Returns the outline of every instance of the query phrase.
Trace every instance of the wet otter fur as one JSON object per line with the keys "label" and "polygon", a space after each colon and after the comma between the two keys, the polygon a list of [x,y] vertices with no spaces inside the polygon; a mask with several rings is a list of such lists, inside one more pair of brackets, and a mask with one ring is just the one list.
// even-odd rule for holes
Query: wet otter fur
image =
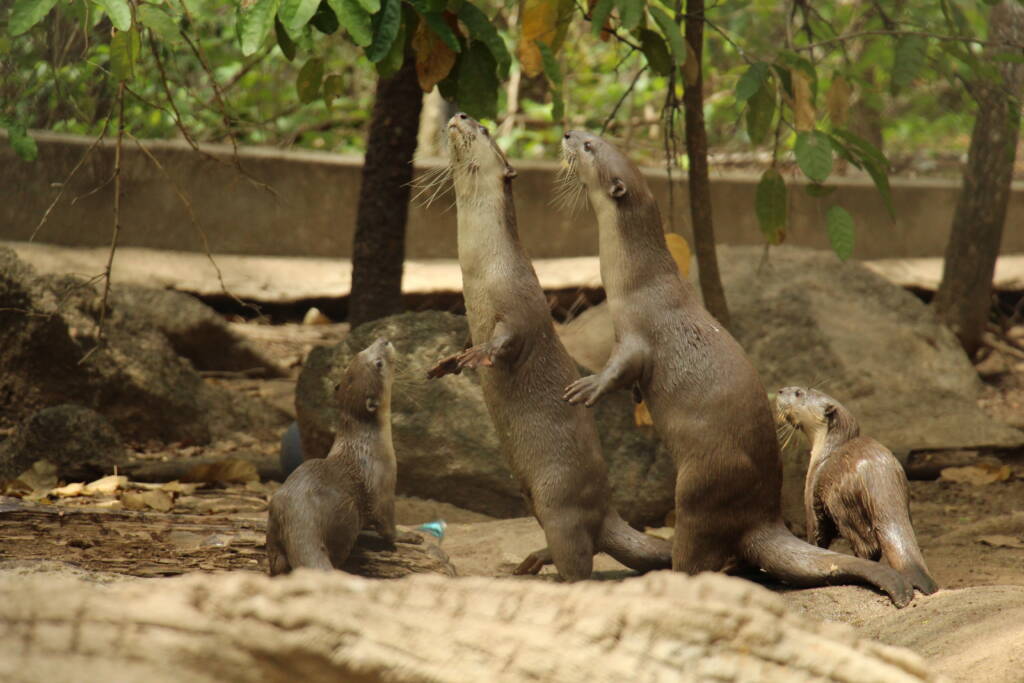
{"label": "wet otter fur", "polygon": [[677,468],[675,533],[673,543],[673,569],[684,572],[719,571],[738,561],[760,568],[773,577],[800,587],[864,582],[885,591],[897,606],[905,606],[913,597],[913,587],[900,573],[877,563],[824,550],[795,538],[781,522],[782,469],[772,412],[758,374],[737,341],[705,310],[690,282],[682,280],[666,246],[659,209],[646,182],[636,166],[615,147],[589,132],[565,132],[562,144],[567,165],[583,185],[598,220],[600,267],[617,340],[604,370],[568,384],[564,396],[569,403],[590,406],[611,390],[637,388],[647,404],[656,429],[672,454]]}
{"label": "wet otter fur", "polygon": [[910,516],[908,482],[903,468],[890,450],[875,439],[861,435],[857,420],[842,404],[824,393],[804,387],[787,387],[779,390],[776,396],[777,419],[802,432],[810,442],[811,450],[804,494],[808,541],[827,549],[838,535],[847,539],[858,557],[875,560],[883,557],[888,564],[903,574],[921,593],[930,594],[938,590],[938,585],[930,575],[916,540]]}
{"label": "wet otter fur", "polygon": [[555,333],[549,307],[530,260],[519,239],[511,183],[516,173],[484,127],[464,113],[455,115],[448,123],[450,168],[457,201],[459,259],[463,276],[464,295],[473,346],[441,361],[428,374],[432,378],[467,368],[478,369],[484,397],[505,457],[521,487],[527,503],[543,529],[549,546],[528,556],[515,571],[519,574],[537,573],[544,564],[553,562],[563,580],[574,581],[591,577],[594,553],[604,551],[630,568],[643,571],[671,566],[670,544],[632,529],[610,505],[610,484],[593,417],[588,411],[561,401],[562,388],[579,377],[577,367]]}
{"label": "wet otter fur", "polygon": [[392,440],[390,407],[395,355],[394,346],[387,340],[379,339],[354,357],[334,391],[339,413],[339,427],[328,456],[305,461],[292,472],[270,501],[266,543],[270,576],[287,573],[296,568],[340,569],[349,555],[359,532],[370,525],[388,542],[422,543],[422,538],[415,533],[397,531],[395,524],[395,490],[397,467]]}

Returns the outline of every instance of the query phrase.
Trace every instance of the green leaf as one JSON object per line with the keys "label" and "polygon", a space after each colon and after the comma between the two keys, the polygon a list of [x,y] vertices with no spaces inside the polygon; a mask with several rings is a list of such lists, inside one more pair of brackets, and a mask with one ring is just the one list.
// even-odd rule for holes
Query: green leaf
{"label": "green leaf", "polygon": [[687,51],[685,42],[681,33],[679,25],[663,10],[656,6],[652,5],[648,8],[652,16],[664,35],[671,51],[675,64],[680,65],[684,64],[687,58]]}
{"label": "green leaf", "polygon": [[782,50],[776,56],[776,63],[787,69],[794,69],[802,72],[808,78],[811,89],[812,99],[817,98],[818,84],[818,79],[815,67],[809,60],[793,52],[786,50]]}
{"label": "green leaf", "polygon": [[643,16],[645,4],[644,0],[614,0],[619,12],[619,16],[622,27],[630,31],[638,27],[643,19]]}
{"label": "green leaf", "polygon": [[843,262],[852,256],[854,245],[854,222],[852,216],[844,209],[837,205],[829,209],[826,216],[826,226],[829,240],[834,251]]}
{"label": "green leaf", "polygon": [[130,29],[132,25],[132,20],[131,11],[129,6],[127,0],[94,0],[96,4],[105,11],[114,27],[120,31],[126,31]]}
{"label": "green leaf", "polygon": [[542,41],[535,41],[541,54],[545,74],[551,85],[551,92],[553,105],[552,114],[553,121],[560,122],[564,119],[564,103],[562,95],[562,87],[563,79],[559,65],[550,47]]}
{"label": "green leaf", "polygon": [[798,133],[795,146],[795,153],[798,166],[808,178],[818,183],[823,183],[831,173],[833,164],[833,151],[831,142],[826,134],[816,130]]}
{"label": "green leaf", "polygon": [[275,32],[277,43],[287,60],[292,62],[296,55],[296,46],[278,17],[275,16],[274,22]]}
{"label": "green leaf", "polygon": [[606,23],[614,6],[614,0],[599,0],[591,13],[591,30],[594,36],[599,35]]}
{"label": "green leaf", "polygon": [[332,105],[333,100],[345,94],[346,90],[343,77],[339,74],[329,74],[323,81],[323,98],[328,107]]}
{"label": "green leaf", "polygon": [[888,174],[886,170],[887,164],[883,166],[872,160],[865,159],[864,167],[872,179],[877,189],[881,195],[891,218],[895,219],[895,212],[894,208],[891,188],[889,182]]}
{"label": "green leaf", "polygon": [[362,5],[356,0],[327,0],[339,21],[340,25],[344,28],[354,42],[361,47],[366,47],[370,45],[373,39],[372,17]]}
{"label": "green leaf", "polygon": [[492,55],[484,43],[472,40],[460,60],[458,80],[458,104],[461,109],[478,120],[485,118],[496,119],[499,82],[495,74],[496,64]]}
{"label": "green leaf", "polygon": [[320,93],[323,79],[324,65],[323,59],[316,57],[312,57],[302,67],[297,75],[296,86],[300,101],[304,103],[309,103],[318,98]]}
{"label": "green leaf", "polygon": [[111,39],[109,51],[110,69],[115,81],[129,81],[134,75],[134,68],[141,49],[140,37],[138,31],[133,28],[128,31],[116,31]]}
{"label": "green leaf", "polygon": [[648,64],[655,73],[664,76],[670,75],[675,66],[666,44],[660,33],[642,27],[639,31],[641,50],[646,58]]}
{"label": "green leaf", "polygon": [[779,64],[772,64],[771,67],[782,86],[785,94],[792,98],[794,95],[792,84],[792,75],[789,69]]}
{"label": "green leaf", "polygon": [[756,62],[748,67],[748,68],[740,78],[737,84],[735,96],[738,102],[745,102],[754,96],[766,81],[770,73],[770,69],[769,65],[763,62]]}
{"label": "green leaf", "polygon": [[445,20],[442,13],[432,12],[422,13],[421,16],[447,47],[456,53],[461,52],[461,45],[457,37]]}
{"label": "green leaf", "polygon": [[505,44],[495,27],[484,12],[468,1],[462,3],[458,11],[458,17],[468,28],[473,39],[483,42],[489,49],[497,64],[499,76],[503,81],[508,75],[511,63],[511,57]]}
{"label": "green leaf", "polygon": [[373,41],[366,49],[366,57],[373,63],[379,62],[387,56],[393,45],[402,25],[402,0],[383,0],[382,8],[373,18]]}
{"label": "green leaf", "polygon": [[441,81],[437,85],[438,90],[444,99],[450,102],[454,103],[458,102],[458,81],[461,61],[466,51],[456,57],[456,62],[449,74]]}
{"label": "green leaf", "polygon": [[856,150],[861,159],[869,159],[881,165],[887,169],[889,165],[888,159],[874,144],[846,129],[838,128],[833,130],[833,134],[841,140],[848,144]]}
{"label": "green leaf", "polygon": [[746,119],[748,136],[752,144],[761,144],[765,139],[770,129],[775,111],[776,99],[772,82],[766,80],[749,101],[747,107]]}
{"label": "green leaf", "polygon": [[920,36],[902,36],[897,40],[894,52],[891,80],[892,92],[896,94],[903,88],[911,84],[918,75],[926,62],[927,40]]}
{"label": "green leaf", "polygon": [[320,4],[320,0],[282,0],[278,12],[278,16],[285,29],[292,35],[298,35],[315,14]]}
{"label": "green leaf", "polygon": [[[379,77],[386,78],[396,74],[404,62],[408,34],[416,29],[420,20],[417,14],[410,5],[401,4],[400,17],[398,32],[390,48],[382,60],[376,63],[376,67]],[[374,16],[375,21],[381,14]]]}
{"label": "green leaf", "polygon": [[825,197],[830,195],[834,192],[836,188],[813,183],[805,185],[804,189],[807,194],[812,197],[819,198]]}
{"label": "green leaf", "polygon": [[381,6],[380,0],[358,0],[358,3],[364,11],[371,15],[376,14],[380,10]]}
{"label": "green leaf", "polygon": [[43,19],[56,4],[57,0],[16,0],[11,11],[8,27],[8,33],[12,36],[17,36],[26,32]]}
{"label": "green leaf", "polygon": [[[166,11],[156,6],[148,4],[142,4],[137,9],[137,18],[140,23],[151,31],[161,41],[170,45],[181,43],[181,37],[178,20],[169,16]],[[269,26],[270,17],[268,15],[267,26],[259,41],[265,36]]]}
{"label": "green leaf", "polygon": [[787,190],[784,179],[775,168],[769,168],[763,173],[756,189],[755,202],[755,211],[761,229],[770,244],[779,244],[786,224],[787,214]]}
{"label": "green leaf", "polygon": [[335,33],[339,27],[339,20],[336,14],[330,6],[327,0],[321,0],[315,13],[311,19],[310,22],[317,30],[324,34],[329,35]]}
{"label": "green leaf", "polygon": [[9,143],[16,153],[22,160],[30,162],[36,160],[38,156],[38,150],[36,142],[28,133],[23,125],[10,123],[0,119],[0,125],[6,125]]}

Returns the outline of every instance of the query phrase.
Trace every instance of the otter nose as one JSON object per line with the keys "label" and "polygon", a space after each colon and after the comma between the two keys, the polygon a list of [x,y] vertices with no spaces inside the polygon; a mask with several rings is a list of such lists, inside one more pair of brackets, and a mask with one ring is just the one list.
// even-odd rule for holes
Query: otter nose
{"label": "otter nose", "polygon": [[469,118],[469,116],[465,113],[459,113],[458,116],[461,120],[465,120]]}
{"label": "otter nose", "polygon": [[571,133],[570,131],[566,131],[563,136],[564,139],[568,139],[571,137]]}

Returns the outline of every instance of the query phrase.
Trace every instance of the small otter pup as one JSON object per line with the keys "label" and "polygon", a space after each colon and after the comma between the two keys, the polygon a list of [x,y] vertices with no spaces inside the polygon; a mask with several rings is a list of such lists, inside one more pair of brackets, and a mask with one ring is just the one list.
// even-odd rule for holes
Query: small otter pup
{"label": "small otter pup", "polygon": [[516,574],[537,573],[543,565],[553,562],[563,580],[574,581],[591,577],[594,553],[604,551],[630,568],[643,571],[671,566],[670,544],[631,528],[610,505],[610,484],[593,416],[585,409],[561,401],[562,388],[579,377],[577,367],[555,332],[550,310],[532,263],[519,239],[511,183],[516,173],[484,127],[464,113],[455,115],[448,123],[450,167],[458,209],[458,249],[468,321],[474,346],[440,361],[428,374],[429,378],[459,373],[465,368],[478,368],[483,394],[505,457],[521,487],[528,506],[544,530],[548,547],[530,554],[516,569]]}
{"label": "small otter pup", "polygon": [[811,445],[810,462],[805,484],[804,495],[808,541],[827,549],[838,534],[849,541],[858,557],[874,560],[884,557],[888,564],[905,575],[917,589],[926,594],[933,594],[939,587],[929,574],[915,537],[910,517],[908,484],[904,470],[889,449],[874,439],[859,435],[859,425],[850,412],[836,400],[818,391],[800,387],[787,387],[779,390],[776,399],[777,418],[804,433]]}
{"label": "small otter pup", "polygon": [[758,373],[737,341],[704,307],[691,284],[682,278],[667,248],[659,208],[642,174],[626,155],[596,135],[569,130],[561,142],[568,167],[584,186],[597,218],[601,274],[615,333],[615,345],[602,372],[568,383],[564,397],[569,403],[590,406],[611,390],[637,388],[648,407],[657,432],[671,452],[677,469],[675,496],[676,523],[673,544],[673,569],[691,574],[725,569],[738,559],[784,581],[801,586],[865,582],[883,589],[897,606],[905,606],[913,597],[913,588],[903,575],[881,564],[824,550],[793,537],[781,519],[782,468],[772,411]]}
{"label": "small otter pup", "polygon": [[270,501],[266,543],[270,576],[282,574],[299,567],[324,569],[341,568],[362,529],[370,525],[388,542],[420,543],[423,539],[413,532],[398,532],[395,525],[395,489],[397,468],[391,433],[390,408],[395,352],[390,341],[379,339],[354,357],[334,392],[340,415],[338,431],[327,458],[306,460],[292,472]]}

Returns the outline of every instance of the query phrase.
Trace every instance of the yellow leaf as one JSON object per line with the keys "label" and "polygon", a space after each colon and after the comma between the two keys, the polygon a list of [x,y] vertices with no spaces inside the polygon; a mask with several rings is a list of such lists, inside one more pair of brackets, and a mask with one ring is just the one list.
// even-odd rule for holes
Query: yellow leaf
{"label": "yellow leaf", "polygon": [[529,77],[534,77],[543,72],[542,56],[535,42],[539,40],[549,46],[554,54],[563,40],[569,17],[574,10],[573,0],[521,0],[520,11],[520,20],[521,30],[517,48],[517,54],[524,73]]}
{"label": "yellow leaf", "polygon": [[426,21],[421,21],[413,37],[411,44],[416,56],[416,68],[419,85],[423,91],[429,93],[435,85],[446,77],[454,66],[456,59],[456,55],[429,26]]}
{"label": "yellow leaf", "polygon": [[687,53],[686,60],[683,66],[683,74],[686,86],[693,86],[697,84],[700,74],[701,65],[698,62],[695,51],[688,41],[685,43]]}
{"label": "yellow leaf", "polygon": [[815,112],[812,99],[809,79],[801,70],[791,70],[792,86],[794,96],[792,105],[794,112],[794,124],[797,131],[809,131],[814,129],[815,119]]}
{"label": "yellow leaf", "polygon": [[826,97],[826,104],[831,121],[834,125],[841,126],[845,123],[850,102],[851,90],[850,86],[846,80],[841,76],[837,75],[833,80]]}
{"label": "yellow leaf", "polygon": [[689,276],[691,256],[691,251],[688,242],[681,235],[674,233],[666,233],[665,239],[668,249],[676,263],[681,276],[685,278]]}

